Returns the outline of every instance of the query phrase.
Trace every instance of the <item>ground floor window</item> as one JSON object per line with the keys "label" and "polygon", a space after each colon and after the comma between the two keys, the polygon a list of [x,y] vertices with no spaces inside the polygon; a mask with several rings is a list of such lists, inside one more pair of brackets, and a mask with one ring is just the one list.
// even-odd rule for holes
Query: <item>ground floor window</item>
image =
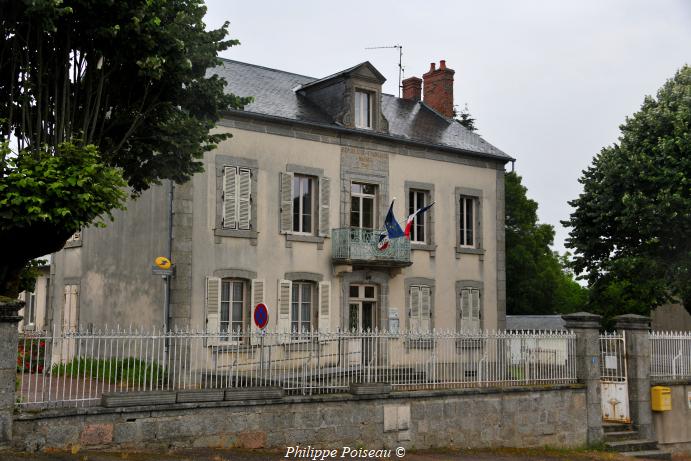
{"label": "ground floor window", "polygon": [[315,283],[311,282],[292,282],[292,289],[291,324],[291,332],[303,333],[312,332],[313,328],[315,313]]}
{"label": "ground floor window", "polygon": [[220,331],[224,340],[239,340],[241,335],[245,332],[246,328],[247,310],[247,285],[246,281],[233,279],[223,279],[221,286],[221,301],[220,324]]}

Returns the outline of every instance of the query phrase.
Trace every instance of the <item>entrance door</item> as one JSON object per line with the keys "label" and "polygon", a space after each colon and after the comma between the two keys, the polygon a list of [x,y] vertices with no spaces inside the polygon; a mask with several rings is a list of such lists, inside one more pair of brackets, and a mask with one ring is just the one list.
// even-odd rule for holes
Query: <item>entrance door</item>
{"label": "entrance door", "polygon": [[377,310],[376,307],[376,288],[372,285],[351,285],[349,293],[350,295],[348,315],[348,328],[353,336],[349,341],[348,351],[349,357],[348,363],[353,364],[366,364],[371,362],[374,356],[375,350],[376,339],[372,334],[376,327]]}
{"label": "entrance door", "polygon": [[600,336],[600,342],[601,360],[600,364],[601,376],[601,406],[604,421],[631,423],[629,408],[628,387],[626,357],[626,344],[624,332],[620,334],[616,333],[606,333]]}

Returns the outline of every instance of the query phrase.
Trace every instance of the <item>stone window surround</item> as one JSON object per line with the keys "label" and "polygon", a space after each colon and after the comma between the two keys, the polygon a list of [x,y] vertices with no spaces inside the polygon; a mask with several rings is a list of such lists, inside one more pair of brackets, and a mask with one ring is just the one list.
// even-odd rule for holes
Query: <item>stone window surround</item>
{"label": "stone window surround", "polygon": [[360,182],[377,186],[377,213],[375,225],[375,230],[383,225],[383,221],[388,209],[388,175],[353,171],[342,171],[341,176],[341,180],[343,195],[341,198],[341,227],[350,227],[351,188],[352,182]]}
{"label": "stone window surround", "polygon": [[460,324],[461,302],[460,298],[461,290],[465,288],[472,288],[480,290],[480,328],[484,329],[485,316],[484,313],[484,282],[476,280],[457,280],[455,283],[456,310],[455,314],[456,320],[456,331],[460,331]]}
{"label": "stone window surround", "polygon": [[[309,176],[314,176],[317,180],[315,184],[317,191],[315,199],[316,207],[316,211],[313,218],[315,229],[318,229],[321,210],[320,203],[320,189],[319,178],[324,177],[324,171],[323,169],[294,164],[287,164],[285,171],[290,173],[294,173]],[[323,249],[325,237],[317,235],[310,235],[287,233],[285,236],[285,244],[286,248],[292,248],[292,242],[299,242],[316,243],[319,250]],[[280,213],[278,213],[278,225],[279,233],[281,228],[280,217]],[[280,193],[280,184],[279,186],[279,195]]]}
{"label": "stone window surround", "polygon": [[404,279],[405,293],[405,310],[404,314],[405,318],[405,330],[410,331],[410,326],[409,324],[410,318],[409,312],[410,308],[410,286],[426,286],[430,287],[430,303],[431,307],[430,326],[431,331],[435,329],[435,280],[430,278],[420,277],[409,277]]}
{"label": "stone window surround", "polygon": [[[455,248],[456,258],[459,260],[462,254],[479,254],[481,262],[484,258],[485,251],[483,247],[483,238],[482,217],[483,205],[482,207],[483,190],[465,187],[456,187],[454,193],[455,211],[456,209],[454,226],[456,237],[456,244]],[[474,235],[475,237],[475,247],[464,247],[460,245],[460,202],[459,197],[474,197],[476,206],[475,217],[476,226]]]}
{"label": "stone window surround", "polygon": [[292,271],[284,273],[284,279],[292,281],[307,281],[317,283],[324,281],[324,276],[322,274],[318,273],[303,271]]}
{"label": "stone window surround", "polygon": [[[388,127],[384,127],[381,103],[381,84],[377,81],[361,78],[354,77],[346,80],[346,98],[348,101],[349,120],[345,121],[347,125],[354,129],[366,131],[381,131]],[[364,92],[370,94],[371,108],[371,127],[366,128],[362,127],[355,127],[355,96],[356,92]]]}
{"label": "stone window surround", "polygon": [[[258,164],[257,160],[253,159],[237,157],[221,154],[216,154],[215,159],[216,196],[214,236],[219,237],[228,237],[247,238],[251,239],[251,244],[256,246],[258,233],[257,228],[257,194],[258,172]],[[240,230],[226,229],[222,227],[223,205],[222,197],[223,189],[223,175],[225,166],[235,166],[250,169],[252,178],[251,183],[251,194],[252,198],[251,203],[250,230]]]}
{"label": "stone window surround", "polygon": [[347,329],[348,323],[348,318],[349,290],[351,285],[369,284],[378,286],[377,295],[377,315],[379,323],[377,326],[380,330],[388,327],[388,309],[389,287],[389,273],[366,270],[359,270],[341,274],[341,294],[340,298],[341,312],[341,328]]}
{"label": "stone window surround", "polygon": [[[420,243],[411,241],[411,250],[415,250],[430,251],[430,256],[434,257],[436,253],[435,235],[434,234],[435,228],[434,224],[435,220],[434,211],[434,206],[424,213],[426,236],[426,243]],[[429,200],[428,204],[434,202],[435,186],[431,183],[427,183],[411,181],[404,181],[405,197],[405,211],[404,215],[408,217],[408,212],[410,208],[410,200],[409,193],[411,189],[416,190],[425,191]]]}

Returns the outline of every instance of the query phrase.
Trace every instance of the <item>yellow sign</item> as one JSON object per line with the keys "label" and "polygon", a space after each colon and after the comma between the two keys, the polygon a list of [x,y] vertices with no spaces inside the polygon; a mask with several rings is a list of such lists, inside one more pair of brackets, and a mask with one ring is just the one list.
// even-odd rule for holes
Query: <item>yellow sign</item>
{"label": "yellow sign", "polygon": [[166,270],[171,268],[171,262],[168,258],[161,256],[160,256],[156,258],[154,262],[155,264],[158,268]]}

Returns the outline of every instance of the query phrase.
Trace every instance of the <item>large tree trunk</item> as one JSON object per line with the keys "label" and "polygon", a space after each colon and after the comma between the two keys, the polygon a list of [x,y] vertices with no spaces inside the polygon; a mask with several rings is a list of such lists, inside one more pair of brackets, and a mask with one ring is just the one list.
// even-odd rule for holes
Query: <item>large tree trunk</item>
{"label": "large tree trunk", "polygon": [[48,223],[42,223],[25,228],[0,231],[0,241],[3,247],[2,254],[0,258],[0,297],[5,297],[15,299],[18,294],[20,275],[26,264],[31,260],[60,250],[73,232],[68,230],[62,229]]}

